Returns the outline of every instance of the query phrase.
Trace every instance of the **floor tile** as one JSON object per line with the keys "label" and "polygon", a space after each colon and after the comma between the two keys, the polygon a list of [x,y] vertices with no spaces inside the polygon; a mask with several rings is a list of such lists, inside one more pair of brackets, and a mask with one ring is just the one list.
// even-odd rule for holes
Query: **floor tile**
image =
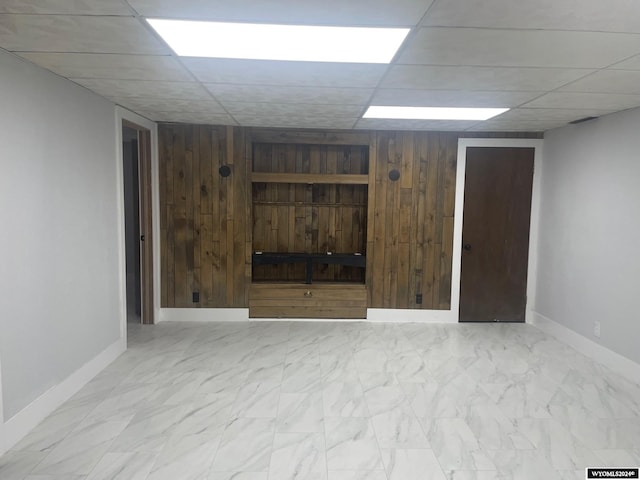
{"label": "floor tile", "polygon": [[279,480],[287,478],[333,480],[407,480],[427,478],[458,480],[584,479],[584,466],[638,466],[640,460],[640,386],[528,324],[372,324],[364,322],[267,322],[163,323],[153,326],[129,325],[129,349],[47,418],[0,459],[1,480]]}
{"label": "floor tile", "polygon": [[115,439],[112,451],[156,452],[163,449],[169,437],[173,432],[186,409],[184,406],[171,406],[159,405],[161,406],[151,407],[136,414],[131,420],[119,436]]}
{"label": "floor tile", "polygon": [[281,393],[280,398],[276,423],[276,431],[280,433],[324,432],[324,426],[323,401],[321,392],[296,394],[297,393]]}
{"label": "floor tile", "polygon": [[361,384],[364,391],[368,391],[378,387],[382,387],[395,386],[399,385],[398,379],[394,373],[386,372],[361,372],[358,376]]}
{"label": "floor tile", "polygon": [[40,452],[18,451],[11,451],[0,458],[0,477],[4,480],[22,480],[45,458],[46,453]]}
{"label": "floor tile", "polygon": [[553,468],[544,456],[535,450],[499,450],[490,452],[492,460],[496,466],[498,473],[505,479],[539,480],[540,479],[559,479],[559,474]]}
{"label": "floor tile", "polygon": [[232,415],[237,417],[248,418],[264,418],[269,417],[276,418],[281,388],[279,383],[270,381],[249,383],[241,388],[236,398],[232,408]]}
{"label": "floor tile", "polygon": [[354,383],[359,382],[358,371],[350,349],[331,354],[320,354],[320,361],[322,378],[325,383],[341,382],[350,383]]}
{"label": "floor tile", "polygon": [[327,480],[327,470],[325,448],[325,439],[323,433],[277,433],[274,438],[273,451],[270,462],[269,477],[280,480],[294,480],[298,479],[321,480]]}
{"label": "floor tile", "polygon": [[516,429],[514,421],[506,417],[500,408],[487,396],[480,392],[479,394],[468,400],[468,404],[464,418],[477,439],[482,449],[487,450],[512,449],[529,449],[533,448],[529,439],[521,432]]}
{"label": "floor tile", "polygon": [[393,449],[391,450],[383,450],[382,453],[386,473],[389,480],[420,480],[424,479],[437,480],[447,480],[435,456],[431,450],[409,449]]}
{"label": "floor tile", "polygon": [[243,364],[227,363],[220,363],[213,369],[210,372],[202,381],[199,388],[199,393],[229,393],[236,392],[243,384],[248,373],[247,369]]}
{"label": "floor tile", "polygon": [[364,418],[325,418],[327,462],[328,470],[369,470],[382,469],[380,453],[371,420]]}
{"label": "floor tile", "polygon": [[356,351],[353,356],[357,369],[361,372],[392,372],[393,370],[390,364],[387,356],[384,351],[377,348],[363,348]]}
{"label": "floor tile", "polygon": [[51,451],[35,469],[32,474],[65,475],[87,475],[100,460],[107,451],[114,440],[127,427],[128,421],[111,421],[105,422],[88,420],[82,423]]}
{"label": "floor tile", "polygon": [[371,389],[365,392],[365,397],[368,409],[371,415],[376,415],[403,407],[404,405],[408,405],[406,401],[406,395],[402,388],[399,386],[382,386]]}
{"label": "floor tile", "polygon": [[568,470],[583,469],[590,465],[596,458],[595,453],[586,447],[557,421],[553,419],[522,419],[518,421],[518,430],[529,439],[539,454],[544,456],[551,465],[557,470]]}
{"label": "floor tile", "polygon": [[74,408],[59,411],[57,410],[48,417],[42,422],[15,446],[12,448],[15,450],[41,452],[48,452],[65,439],[83,420],[83,416],[78,415]]}
{"label": "floor tile", "polygon": [[387,476],[385,472],[381,470],[358,471],[348,470],[335,471],[329,470],[328,473],[328,480],[387,480]]}
{"label": "floor tile", "polygon": [[176,436],[198,435],[202,436],[207,435],[213,438],[219,438],[223,432],[231,418],[232,407],[235,401],[236,394],[228,394],[204,394],[196,395],[183,411],[181,416],[177,419],[175,428],[171,433]]}
{"label": "floor tile", "polygon": [[212,471],[267,471],[270,459],[275,428],[275,419],[247,418],[239,418],[230,422],[223,434],[212,467]]}
{"label": "floor tile", "polygon": [[107,453],[93,469],[86,480],[146,480],[152,466],[156,460],[157,454],[153,453]]}
{"label": "floor tile", "polygon": [[430,446],[421,424],[408,406],[403,406],[388,410],[372,417],[372,421],[375,431],[379,446],[382,448],[417,448],[428,449]]}
{"label": "floor tile", "polygon": [[322,389],[322,378],[318,366],[312,363],[299,362],[285,364],[282,381],[282,392],[289,393],[305,393],[318,391]]}
{"label": "floor tile", "polygon": [[476,437],[464,419],[458,418],[433,419],[427,436],[442,469],[446,472],[461,470],[495,470],[495,466],[484,450],[480,446]]}
{"label": "floor tile", "polygon": [[368,416],[368,412],[363,391],[359,383],[351,382],[348,383],[334,382],[325,385],[322,392],[324,407],[324,413],[326,417],[361,417]]}
{"label": "floor tile", "polygon": [[173,437],[169,439],[150,471],[147,480],[172,480],[176,479],[185,480],[204,480],[208,478],[211,466],[220,440],[211,440],[210,436],[190,435],[182,437]]}
{"label": "floor tile", "polygon": [[30,475],[26,477],[25,476],[24,480],[86,480],[87,476],[69,475]]}
{"label": "floor tile", "polygon": [[268,472],[219,472],[215,471],[210,473],[208,480],[268,480]]}

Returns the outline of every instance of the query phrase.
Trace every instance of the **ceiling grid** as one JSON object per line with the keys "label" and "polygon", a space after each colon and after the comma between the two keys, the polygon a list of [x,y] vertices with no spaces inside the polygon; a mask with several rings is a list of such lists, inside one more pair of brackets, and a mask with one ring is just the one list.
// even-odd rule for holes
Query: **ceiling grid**
{"label": "ceiling grid", "polygon": [[[3,0],[0,4],[0,47],[54,72],[152,120],[270,127],[500,131],[544,131],[584,117],[597,116],[640,106],[640,3],[636,0],[538,0],[532,3],[509,0],[310,0],[286,0],[267,2],[256,0]],[[408,38],[389,65],[265,61],[177,57],[146,23],[146,17],[243,22],[412,28]],[[486,121],[455,121],[362,119],[362,114],[371,104],[404,106],[510,108],[508,112]]]}

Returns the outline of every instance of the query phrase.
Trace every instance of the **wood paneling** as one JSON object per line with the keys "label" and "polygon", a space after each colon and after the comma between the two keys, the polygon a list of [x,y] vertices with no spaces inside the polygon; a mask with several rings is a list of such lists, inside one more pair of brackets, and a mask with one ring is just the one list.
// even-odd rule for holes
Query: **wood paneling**
{"label": "wood paneling", "polygon": [[[367,253],[366,286],[368,307],[448,309],[450,305],[457,142],[459,137],[494,137],[521,138],[540,137],[536,134],[408,132],[351,132],[274,130],[230,127],[163,124],[159,126],[161,234],[161,306],[166,307],[247,307],[252,274],[251,251],[316,252]],[[368,185],[251,182],[251,170],[264,173],[325,174],[368,175]],[[262,280],[304,278],[304,265],[268,267],[252,273]],[[358,269],[322,265],[313,275],[314,280],[354,280]],[[224,179],[217,173],[221,165],[229,165],[233,173]],[[394,182],[387,176],[392,169],[400,171],[400,178]],[[192,303],[192,292],[200,292],[200,303]],[[418,294],[422,295],[422,304],[415,302]]]}
{"label": "wood paneling", "polygon": [[252,178],[252,182],[275,183],[291,183],[314,184],[355,184],[368,185],[368,175],[346,174],[328,174],[280,173],[253,173]]}
{"label": "wood paneling", "polygon": [[[245,131],[239,128],[190,125],[160,124],[159,129],[161,220],[161,307],[246,307],[251,267],[249,254],[251,249],[249,187],[247,169]],[[223,179],[217,172],[221,165],[230,165],[233,174]],[[199,292],[200,302],[193,303],[193,292]]]}
{"label": "wood paneling", "polygon": [[[454,133],[410,132],[378,132],[376,136],[376,148],[371,160],[374,167],[373,186],[369,199],[371,212],[369,228],[373,231],[368,244],[367,284],[371,295],[369,306],[376,308],[405,308],[448,309],[450,304],[451,280],[451,264],[455,194],[455,183],[458,135]],[[401,177],[396,181],[391,181],[388,173],[393,170],[398,170]],[[417,304],[417,295],[422,295],[422,302]]]}
{"label": "wood paneling", "polygon": [[275,283],[266,284],[259,283],[250,285],[249,314],[251,318],[366,318],[367,294],[365,286],[356,284],[332,284],[331,283],[307,285]]}
{"label": "wood paneling", "polygon": [[[366,237],[367,186],[362,184],[362,179],[368,180],[368,146],[289,144],[271,144],[253,142],[253,196],[253,251],[288,253],[365,253]],[[304,265],[299,264],[255,265],[253,272],[253,281],[305,281]],[[314,265],[313,281],[347,281],[364,282],[364,271],[360,268],[336,265]],[[351,178],[358,184],[351,184]]]}

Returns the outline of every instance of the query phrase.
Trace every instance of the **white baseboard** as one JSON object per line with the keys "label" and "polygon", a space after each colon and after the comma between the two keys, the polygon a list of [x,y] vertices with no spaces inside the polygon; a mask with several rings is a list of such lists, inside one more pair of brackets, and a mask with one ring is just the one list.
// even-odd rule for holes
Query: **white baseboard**
{"label": "white baseboard", "polygon": [[92,379],[126,350],[126,346],[123,339],[119,339],[60,383],[47,391],[22,410],[2,424],[0,424],[0,456],[16,444],[43,420],[63,403],[70,398]]}
{"label": "white baseboard", "polygon": [[458,313],[451,310],[394,309],[368,308],[367,311],[367,320],[371,322],[402,323],[458,323]]}
{"label": "white baseboard", "polygon": [[158,322],[209,322],[232,321],[249,321],[249,312],[248,308],[161,308]]}
{"label": "white baseboard", "polygon": [[551,335],[567,344],[586,356],[606,366],[635,382],[640,383],[640,364],[636,363],[628,358],[617,353],[552,320],[534,311],[530,311],[530,323],[534,325],[541,330]]}
{"label": "white baseboard", "polygon": [[[2,438],[1,432],[2,426],[4,423],[4,410],[3,401],[2,380],[2,367],[1,356],[0,359],[0,438]],[[0,440],[0,455],[2,455],[2,443]]]}
{"label": "white baseboard", "polygon": [[347,322],[352,321],[402,323],[458,323],[457,313],[450,310],[427,310],[405,309],[367,309],[367,319],[324,319],[264,318],[249,318],[249,310],[245,308],[161,308],[158,322],[208,322],[231,321],[278,321],[335,322]]}

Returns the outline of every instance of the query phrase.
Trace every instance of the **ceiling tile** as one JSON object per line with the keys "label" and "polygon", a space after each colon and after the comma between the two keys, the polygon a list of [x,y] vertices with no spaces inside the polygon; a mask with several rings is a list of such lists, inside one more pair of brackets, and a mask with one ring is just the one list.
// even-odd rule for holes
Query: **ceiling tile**
{"label": "ceiling tile", "polygon": [[454,121],[416,120],[400,120],[378,119],[363,119],[358,121],[355,128],[360,129],[400,130],[417,130],[440,131],[460,131],[465,130],[476,124],[478,121]]}
{"label": "ceiling tile", "polygon": [[572,109],[550,108],[545,109],[543,108],[517,108],[509,111],[485,122],[480,122],[470,129],[476,131],[543,131],[565,125],[572,121],[588,117],[599,117],[610,113],[610,110],[591,109],[583,108]]}
{"label": "ceiling tile", "polygon": [[556,123],[528,121],[515,122],[511,121],[490,121],[481,122],[466,130],[470,132],[543,132],[566,124],[564,123]]}
{"label": "ceiling tile", "polygon": [[234,116],[293,116],[326,117],[332,116],[341,117],[357,117],[363,112],[363,107],[358,105],[332,105],[310,104],[292,104],[256,103],[245,103],[223,102],[223,104],[230,114]]}
{"label": "ceiling tile", "polygon": [[391,68],[381,85],[386,88],[433,89],[450,90],[529,91],[552,90],[593,72],[595,70],[579,69],[510,68],[488,67],[423,66],[413,65],[399,65]]}
{"label": "ceiling tile", "polygon": [[290,128],[341,129],[352,129],[358,118],[328,116],[330,117],[314,117],[306,115],[300,116],[263,116],[239,115],[235,117],[241,126],[269,127]]}
{"label": "ceiling tile", "polygon": [[221,125],[237,125],[233,118],[228,115],[214,114],[210,114],[198,112],[164,112],[142,111],[135,112],[153,121],[162,122],[189,123],[198,124]]}
{"label": "ceiling tile", "polygon": [[579,68],[603,68],[640,52],[640,41],[638,35],[612,33],[527,30],[503,30],[468,28],[440,28],[432,27],[422,29],[411,39],[401,55],[398,62],[402,64],[460,65],[530,67]]}
{"label": "ceiling tile", "polygon": [[636,94],[640,95],[640,71],[624,70],[601,70],[565,86],[559,89],[563,91],[582,92],[608,93],[629,94]]}
{"label": "ceiling tile", "polygon": [[618,0],[596,1],[574,0],[547,0],[525,1],[501,0],[448,0],[441,2],[437,2],[429,11],[424,21],[424,25],[502,28],[580,30],[619,32],[640,32],[640,3],[635,0]]}
{"label": "ceiling tile", "polygon": [[436,90],[392,89],[378,89],[370,104],[380,105],[419,106],[446,107],[514,107],[532,100],[545,92],[518,92],[484,91]]}
{"label": "ceiling tile", "polygon": [[529,108],[572,109],[593,109],[606,110],[610,112],[640,106],[640,95],[629,95],[598,93],[555,92],[551,92],[533,101],[522,106]]}
{"label": "ceiling tile", "polygon": [[386,70],[386,65],[361,64],[263,61],[191,58],[183,58],[183,64],[203,82],[214,83],[300,86],[349,87],[370,88],[375,87]]}
{"label": "ceiling tile", "polygon": [[21,56],[32,62],[68,78],[96,78],[134,80],[188,81],[193,79],[174,57],[165,56],[74,53],[34,53],[22,53]]}
{"label": "ceiling tile", "polygon": [[73,81],[105,97],[112,98],[135,97],[160,97],[168,99],[203,100],[212,101],[211,97],[204,87],[197,83],[181,82],[164,82],[125,80],[99,79],[70,79]]}
{"label": "ceiling tile", "polygon": [[611,69],[635,70],[640,70],[640,55],[637,55],[614,65],[609,68]]}
{"label": "ceiling tile", "polygon": [[87,53],[159,54],[169,54],[169,50],[133,17],[102,16],[26,15],[0,15],[0,44],[5,50],[24,52],[64,52]]}
{"label": "ceiling tile", "polygon": [[221,105],[214,100],[193,100],[158,97],[126,97],[124,98],[111,98],[115,103],[136,111],[174,112],[195,113],[222,114],[227,115],[227,113]]}
{"label": "ceiling tile", "polygon": [[513,122],[556,122],[567,123],[579,119],[592,116],[597,117],[609,113],[609,110],[590,109],[586,108],[570,109],[562,109],[550,108],[546,109],[528,108],[517,108],[504,113],[487,121],[488,122],[508,121]]}
{"label": "ceiling tile", "polygon": [[431,4],[433,0],[395,0],[391,3],[387,0],[285,0],[265,2],[264,0],[180,0],[129,0],[129,4],[141,15],[149,17],[164,17],[193,19],[197,18],[227,21],[269,23],[331,25],[350,25],[409,26],[417,24]]}
{"label": "ceiling tile", "polygon": [[67,0],[3,0],[0,4],[0,13],[52,14],[83,15],[131,15],[131,10],[123,0],[75,0],[71,1]]}
{"label": "ceiling tile", "polygon": [[274,86],[256,85],[214,84],[205,84],[206,88],[217,98],[223,102],[251,102],[284,103],[327,104],[343,104],[362,105],[366,104],[373,93],[373,89],[317,87]]}

